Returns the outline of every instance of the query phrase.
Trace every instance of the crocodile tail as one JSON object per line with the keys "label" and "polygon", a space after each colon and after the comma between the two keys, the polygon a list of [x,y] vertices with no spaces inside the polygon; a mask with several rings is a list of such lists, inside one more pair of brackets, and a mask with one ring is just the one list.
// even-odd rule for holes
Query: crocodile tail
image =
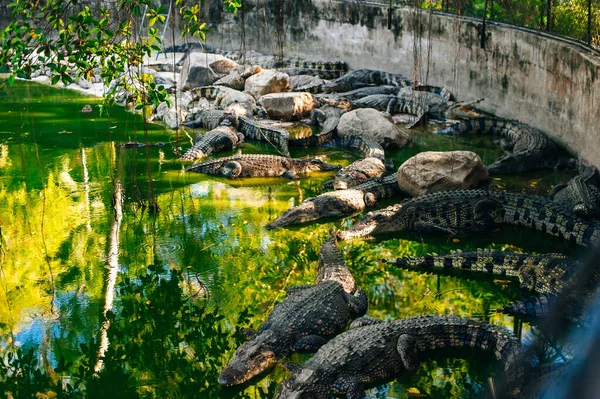
{"label": "crocodile tail", "polygon": [[198,87],[194,89],[194,94],[199,98],[205,98],[211,100],[215,99],[221,94],[228,90],[225,86],[204,86],[202,87]]}
{"label": "crocodile tail", "polygon": [[520,347],[518,338],[505,328],[473,319],[454,316],[443,316],[430,315],[404,319],[408,327],[406,333],[414,337],[418,352],[447,348],[478,348],[493,353],[497,359],[503,363],[507,378],[507,384],[512,391],[519,391],[522,386],[519,357]]}
{"label": "crocodile tail", "polygon": [[322,281],[331,280],[339,282],[347,293],[352,294],[356,291],[356,283],[350,271],[346,265],[338,249],[337,242],[336,233],[332,228],[330,231],[330,237],[323,243],[321,247],[318,261],[316,283],[318,283]]}
{"label": "crocodile tail", "polygon": [[415,88],[414,90],[419,91],[423,91],[433,93],[438,95],[446,102],[452,101],[456,101],[456,98],[450,90],[450,89],[444,86],[438,87],[439,86],[421,85]]}
{"label": "crocodile tail", "polygon": [[381,160],[385,160],[385,153],[382,147],[376,142],[372,140],[365,138],[357,136],[347,136],[343,137],[339,137],[333,140],[333,145],[346,148],[351,148],[356,149],[362,153],[365,158],[373,157]]}
{"label": "crocodile tail", "polygon": [[513,316],[530,317],[545,317],[556,307],[557,299],[554,295],[549,295],[541,294],[537,296],[533,296],[516,301],[496,310],[499,312]]}
{"label": "crocodile tail", "polygon": [[482,118],[478,118],[476,119],[468,119],[447,127],[433,131],[433,134],[449,135],[467,133],[471,133],[475,134],[480,133],[487,133],[496,129],[503,129],[509,122],[500,119]]}

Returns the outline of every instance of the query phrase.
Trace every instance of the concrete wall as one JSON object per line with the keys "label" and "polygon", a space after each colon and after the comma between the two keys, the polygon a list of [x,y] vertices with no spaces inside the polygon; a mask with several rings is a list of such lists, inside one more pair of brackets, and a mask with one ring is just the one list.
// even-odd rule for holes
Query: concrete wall
{"label": "concrete wall", "polygon": [[[418,61],[417,77],[420,82],[448,86],[462,99],[486,98],[483,107],[503,117],[519,119],[543,130],[572,151],[600,165],[600,56],[576,44],[531,31],[494,23],[487,25],[485,50],[480,48],[481,21],[402,8],[393,9],[390,15],[388,8],[382,5],[321,0],[267,1],[267,8],[263,10],[261,1],[246,1],[244,20],[246,48],[274,54],[278,52],[278,30],[284,32],[284,56],[347,61],[353,69],[370,68],[402,73],[411,79],[415,77],[415,57]],[[211,19],[219,15],[208,36],[208,44],[221,48],[237,50],[241,49],[242,17],[218,13],[213,9]],[[283,25],[279,14],[278,4],[284,4]],[[269,29],[265,27],[265,10]]]}

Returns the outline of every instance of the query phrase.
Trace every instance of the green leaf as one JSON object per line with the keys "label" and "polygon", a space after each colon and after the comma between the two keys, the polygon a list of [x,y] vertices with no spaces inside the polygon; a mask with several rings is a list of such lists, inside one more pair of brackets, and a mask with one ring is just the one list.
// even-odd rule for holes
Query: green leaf
{"label": "green leaf", "polygon": [[7,81],[8,86],[12,86],[14,83],[16,77],[17,76],[13,74],[11,75],[10,75]]}

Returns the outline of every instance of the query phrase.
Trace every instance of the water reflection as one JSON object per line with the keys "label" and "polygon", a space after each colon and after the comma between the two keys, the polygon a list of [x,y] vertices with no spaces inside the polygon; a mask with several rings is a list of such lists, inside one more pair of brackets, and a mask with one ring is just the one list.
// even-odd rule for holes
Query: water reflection
{"label": "water reflection", "polygon": [[[117,143],[141,138],[143,134],[132,129],[144,126],[140,118],[117,109],[107,118],[80,116],[80,108],[93,101],[68,92],[21,83],[0,107],[0,118],[4,131],[0,132],[0,332],[3,356],[19,347],[34,348],[41,356],[46,387],[56,390],[66,379],[81,396],[117,395],[131,397],[271,397],[275,385],[287,375],[281,368],[260,382],[243,390],[222,390],[216,383],[218,372],[243,338],[239,327],[257,327],[289,286],[313,282],[318,252],[329,227],[341,228],[348,220],[269,232],[261,228],[288,208],[321,192],[321,185],[331,174],[317,174],[293,183],[283,179],[255,179],[229,181],[182,173],[182,167],[175,159],[173,143],[161,148],[121,149]],[[495,313],[494,309],[521,296],[516,284],[484,280],[470,280],[458,275],[427,275],[393,268],[378,259],[473,247],[504,248],[572,253],[573,247],[542,235],[503,229],[484,237],[461,237],[458,243],[444,237],[392,236],[378,242],[345,242],[340,247],[360,286],[366,289],[370,299],[369,316],[395,318],[431,313],[474,316],[530,335],[529,325],[520,326],[513,318]],[[470,397],[489,390],[488,378],[495,374],[495,363],[484,356],[434,357],[423,363],[419,371],[371,391],[372,397],[403,398],[411,387],[431,397]],[[415,131],[413,145],[390,153],[397,165],[421,150],[475,149],[488,164],[498,156],[498,149],[488,140],[456,142]],[[541,171],[518,179],[501,177],[490,184],[512,190],[541,193],[568,176]],[[148,142],[170,141],[172,133],[157,125],[146,125]],[[357,155],[335,149],[324,149],[328,161],[348,165]],[[258,143],[244,143],[243,152],[271,151]],[[309,156],[311,149],[295,149],[294,156]],[[56,292],[56,313],[50,309],[53,288]],[[194,294],[205,289],[199,282],[205,284],[210,296]],[[149,212],[153,200],[160,212]],[[49,264],[54,272],[54,284],[49,274]],[[16,389],[16,379],[6,389]]]}

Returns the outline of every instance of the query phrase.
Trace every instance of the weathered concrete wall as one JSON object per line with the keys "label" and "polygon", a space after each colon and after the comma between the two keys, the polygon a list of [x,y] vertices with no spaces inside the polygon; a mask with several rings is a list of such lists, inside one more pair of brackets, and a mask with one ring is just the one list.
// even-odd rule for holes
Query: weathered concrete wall
{"label": "weathered concrete wall", "polygon": [[[461,98],[485,98],[484,107],[500,116],[518,119],[544,130],[572,151],[600,165],[600,57],[578,45],[537,33],[494,23],[487,25],[486,48],[480,49],[480,21],[441,14],[430,14],[409,9],[393,9],[390,20],[386,6],[362,3],[349,3],[325,0],[267,1],[267,9],[263,10],[261,1],[247,1],[244,20],[246,48],[274,54],[278,53],[278,31],[284,31],[283,55],[310,59],[345,60],[354,68],[371,68],[401,73],[410,78],[414,77],[415,55],[419,66],[417,74],[419,81],[448,86]],[[237,50],[241,49],[242,15],[233,16],[222,13],[208,36],[208,44],[222,48]],[[279,3],[284,5],[282,25],[278,8]],[[265,26],[264,10],[269,28]]]}

